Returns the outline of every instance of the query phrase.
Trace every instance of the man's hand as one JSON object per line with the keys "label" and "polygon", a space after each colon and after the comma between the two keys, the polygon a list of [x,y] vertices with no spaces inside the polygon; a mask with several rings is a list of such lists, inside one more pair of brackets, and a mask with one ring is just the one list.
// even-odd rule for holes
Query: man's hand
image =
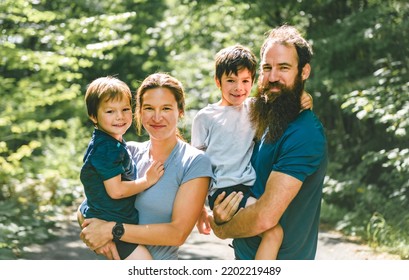
{"label": "man's hand", "polygon": [[226,193],[222,192],[216,199],[215,201],[213,210],[214,222],[219,225],[229,221],[234,216],[238,209],[243,196],[242,192],[233,192],[225,198]]}
{"label": "man's hand", "polygon": [[213,213],[214,217],[209,215],[208,220],[212,229],[214,234],[221,239],[225,239],[229,237],[224,235],[224,234],[222,225],[232,219],[232,218],[236,213],[238,209],[243,196],[242,192],[233,192],[226,197],[226,193],[222,192],[216,199],[214,204]]}
{"label": "man's hand", "polygon": [[221,239],[226,239],[227,237],[223,235],[222,225],[218,225],[216,222],[215,224],[214,217],[210,215],[209,214],[208,219],[209,223],[215,235],[216,236]]}

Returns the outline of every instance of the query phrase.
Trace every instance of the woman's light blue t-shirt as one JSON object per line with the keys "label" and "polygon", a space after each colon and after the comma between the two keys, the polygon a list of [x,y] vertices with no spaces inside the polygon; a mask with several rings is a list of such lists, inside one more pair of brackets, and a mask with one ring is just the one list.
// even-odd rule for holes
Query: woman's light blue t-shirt
{"label": "woman's light blue t-shirt", "polygon": [[[167,223],[171,222],[173,204],[178,190],[180,186],[190,180],[201,177],[208,177],[212,178],[213,174],[209,158],[201,151],[191,146],[187,143],[179,140],[173,150],[164,164],[165,173],[155,185],[136,196],[135,205],[139,212],[139,224],[144,224]],[[151,162],[149,153],[150,141],[141,143],[133,142],[127,143],[133,159],[137,166],[138,178],[144,175]],[[152,255],[153,259],[178,259],[178,246],[146,246]]]}

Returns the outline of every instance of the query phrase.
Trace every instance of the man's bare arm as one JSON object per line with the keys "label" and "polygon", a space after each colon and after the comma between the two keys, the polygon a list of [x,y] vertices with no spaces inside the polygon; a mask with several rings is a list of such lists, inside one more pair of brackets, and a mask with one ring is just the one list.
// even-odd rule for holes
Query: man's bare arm
{"label": "man's bare arm", "polygon": [[[239,238],[255,236],[277,225],[282,215],[288,206],[297,194],[301,187],[302,183],[301,181],[289,175],[279,172],[272,171],[267,182],[264,194],[260,197],[256,203],[238,212],[229,222],[219,225],[215,224],[213,217],[209,217],[210,222],[215,235],[222,239],[231,238]],[[223,213],[214,212],[214,216],[223,215]]]}

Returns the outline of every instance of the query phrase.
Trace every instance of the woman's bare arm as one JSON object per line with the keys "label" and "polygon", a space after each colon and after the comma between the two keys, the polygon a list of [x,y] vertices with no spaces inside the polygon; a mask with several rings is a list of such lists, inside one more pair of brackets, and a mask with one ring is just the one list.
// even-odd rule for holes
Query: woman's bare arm
{"label": "woman's bare arm", "polygon": [[[123,241],[134,243],[149,245],[178,246],[183,244],[191,232],[202,210],[207,193],[210,179],[207,177],[203,177],[193,179],[181,185],[176,196],[173,209],[172,221],[168,223],[143,225],[124,224],[125,232],[121,239]],[[112,239],[112,234],[111,232],[115,222],[109,222],[92,218],[94,219],[86,219],[82,225],[83,229],[81,233],[81,239],[93,250],[102,246]]]}

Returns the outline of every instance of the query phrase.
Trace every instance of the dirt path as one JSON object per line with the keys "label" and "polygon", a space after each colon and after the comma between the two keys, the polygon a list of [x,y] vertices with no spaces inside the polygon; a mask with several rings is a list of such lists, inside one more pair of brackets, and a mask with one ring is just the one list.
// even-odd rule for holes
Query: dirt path
{"label": "dirt path", "polygon": [[[104,259],[100,256],[98,256],[87,248],[79,238],[79,228],[74,218],[70,217],[66,221],[62,221],[61,228],[58,232],[59,238],[46,244],[38,245],[33,245],[25,248],[25,252],[21,259],[30,260],[91,260]],[[399,256],[376,252],[367,246],[352,242],[343,237],[340,233],[328,231],[322,231],[319,235],[319,240],[316,260],[383,260],[400,259]],[[185,260],[201,260],[220,259],[229,260],[234,259],[233,251],[228,245],[232,240],[221,240],[213,235],[207,236],[199,234],[195,229],[190,236],[185,244],[181,247],[179,258]]]}

